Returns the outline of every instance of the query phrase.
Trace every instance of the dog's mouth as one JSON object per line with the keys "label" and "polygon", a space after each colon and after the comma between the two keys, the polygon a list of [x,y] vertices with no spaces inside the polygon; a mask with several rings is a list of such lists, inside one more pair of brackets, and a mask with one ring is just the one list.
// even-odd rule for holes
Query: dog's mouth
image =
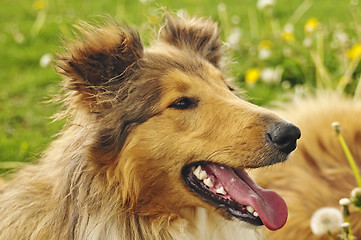
{"label": "dog's mouth", "polygon": [[227,211],[231,215],[241,220],[254,225],[264,225],[271,230],[276,230],[282,228],[286,221],[288,214],[287,207],[284,200],[274,191],[263,189],[257,185],[243,169],[235,169],[227,166],[209,162],[199,162],[185,166],[181,172],[186,183],[192,190],[209,203]]}

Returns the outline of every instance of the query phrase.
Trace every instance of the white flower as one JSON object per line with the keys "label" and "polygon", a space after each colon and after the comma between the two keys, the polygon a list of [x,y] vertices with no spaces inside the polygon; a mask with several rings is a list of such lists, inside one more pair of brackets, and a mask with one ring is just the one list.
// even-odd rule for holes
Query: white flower
{"label": "white flower", "polygon": [[358,187],[354,189],[351,192],[351,200],[355,206],[360,208],[361,206],[361,188]]}
{"label": "white flower", "polygon": [[263,60],[267,59],[271,57],[271,49],[273,44],[272,41],[268,40],[262,40],[258,45],[258,55],[259,59]]}
{"label": "white flower", "polygon": [[343,198],[339,200],[339,204],[342,206],[346,206],[350,205],[351,202],[350,199],[346,198]]}
{"label": "white flower", "polygon": [[242,33],[240,28],[234,28],[231,33],[228,37],[226,41],[227,44],[232,48],[237,49],[239,47],[240,41],[242,34]]}
{"label": "white flower", "polygon": [[265,9],[266,7],[270,7],[274,6],[275,3],[274,0],[258,0],[257,4],[257,8],[261,10]]}
{"label": "white flower", "polygon": [[281,71],[283,71],[279,68],[274,69],[272,68],[266,68],[261,71],[261,78],[264,82],[269,83],[276,83],[280,82],[281,76]]}
{"label": "white flower", "polygon": [[49,66],[50,62],[51,64],[52,59],[52,55],[50,54],[45,54],[41,57],[40,62],[40,66],[44,68],[48,66]]}
{"label": "white flower", "polygon": [[352,198],[356,198],[356,197],[361,195],[361,188],[357,187],[358,188],[354,188],[351,192],[351,196]]}
{"label": "white flower", "polygon": [[313,41],[312,38],[308,37],[304,39],[303,44],[304,46],[308,48],[312,46]]}
{"label": "white flower", "polygon": [[336,121],[334,122],[331,123],[331,124],[333,128],[339,128],[340,127],[340,123]]}
{"label": "white flower", "polygon": [[293,33],[294,31],[294,26],[291,24],[289,23],[285,25],[283,29],[284,29],[285,32],[289,33]]}
{"label": "white flower", "polygon": [[266,48],[261,48],[263,49],[259,49],[258,54],[258,58],[262,60],[265,60],[270,58],[271,56],[271,50]]}
{"label": "white flower", "polygon": [[351,225],[347,222],[345,222],[341,224],[341,227],[343,228],[347,228]]}
{"label": "white flower", "polygon": [[340,132],[340,123],[336,121],[334,122],[332,122],[331,125],[337,134],[341,133]]}
{"label": "white flower", "polygon": [[341,225],[343,222],[343,216],[341,212],[337,209],[332,207],[325,207],[318,209],[313,215],[311,219],[311,228],[312,232],[316,235],[323,235],[329,233],[327,232],[334,233],[340,231]]}
{"label": "white flower", "polygon": [[344,32],[339,30],[340,31],[336,31],[333,35],[334,40],[339,43],[343,45],[347,44],[349,40],[349,39],[348,35]]}
{"label": "white flower", "polygon": [[222,3],[219,3],[217,7],[218,9],[218,11],[223,12],[225,12],[227,9],[227,5],[225,3],[221,2]]}

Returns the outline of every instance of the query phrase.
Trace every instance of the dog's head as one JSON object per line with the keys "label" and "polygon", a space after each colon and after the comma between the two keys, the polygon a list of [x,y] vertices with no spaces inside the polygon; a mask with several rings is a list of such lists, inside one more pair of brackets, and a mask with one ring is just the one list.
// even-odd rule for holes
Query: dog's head
{"label": "dog's head", "polygon": [[248,176],[244,169],[262,167],[286,160],[289,153],[295,149],[297,139],[301,136],[298,128],[275,115],[271,112],[242,100],[233,93],[223,74],[221,42],[216,24],[209,20],[201,19],[175,18],[167,16],[165,26],[160,29],[159,36],[150,47],[144,48],[137,33],[113,23],[100,28],[83,25],[81,29],[84,39],[69,45],[65,54],[59,57],[59,71],[68,77],[64,85],[68,90],[69,109],[78,125],[83,119],[87,119],[88,129],[86,157],[96,168],[104,170],[109,181],[118,181],[122,193],[120,197],[122,204],[135,213],[142,215],[154,215],[178,213],[182,208],[200,206],[218,211],[227,218],[235,217],[255,225],[265,224],[268,228],[274,230],[283,226],[287,217],[287,209],[282,198],[272,191],[261,189]]}

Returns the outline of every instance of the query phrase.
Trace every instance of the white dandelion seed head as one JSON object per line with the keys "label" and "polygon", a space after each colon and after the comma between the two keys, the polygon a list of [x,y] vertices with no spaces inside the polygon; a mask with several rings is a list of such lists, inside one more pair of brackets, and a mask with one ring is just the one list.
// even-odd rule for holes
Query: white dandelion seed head
{"label": "white dandelion seed head", "polygon": [[336,128],[339,127],[340,127],[340,123],[336,121],[331,123],[332,127]]}
{"label": "white dandelion seed head", "polygon": [[231,48],[236,49],[239,47],[240,41],[242,34],[242,32],[240,28],[234,28],[231,33],[228,37],[226,41],[226,42]]}
{"label": "white dandelion seed head", "polygon": [[45,68],[45,67],[49,66],[52,61],[52,55],[50,54],[44,54],[41,58],[39,63],[41,67]]}
{"label": "white dandelion seed head", "polygon": [[308,37],[304,39],[303,44],[304,46],[308,48],[312,46],[313,41],[312,38]]}
{"label": "white dandelion seed head", "polygon": [[355,188],[351,191],[350,201],[351,200],[355,206],[360,208],[361,206],[361,188],[359,187]]}
{"label": "white dandelion seed head", "polygon": [[357,198],[355,197],[361,196],[361,188],[357,187],[358,188],[354,188],[351,192],[351,197],[353,198]]}
{"label": "white dandelion seed head", "polygon": [[343,198],[339,200],[339,204],[342,206],[347,206],[351,204],[351,202],[349,198]]}
{"label": "white dandelion seed head", "polygon": [[288,23],[288,24],[285,25],[283,29],[284,29],[285,32],[289,33],[293,33],[294,32],[294,28],[293,24]]}
{"label": "white dandelion seed head", "polygon": [[340,226],[342,227],[340,228],[347,228],[351,225],[347,222],[343,222]]}
{"label": "white dandelion seed head", "polygon": [[265,60],[270,58],[272,54],[270,49],[263,48],[259,50],[258,53],[258,58],[261,60]]}
{"label": "white dandelion seed head", "polygon": [[277,70],[279,69],[270,68],[266,68],[261,71],[261,78],[264,82],[269,83],[278,83],[280,81],[281,75],[280,71]]}
{"label": "white dandelion seed head", "polygon": [[348,43],[349,41],[349,37],[345,32],[338,30],[340,31],[336,31],[333,36],[334,40],[339,43],[343,45]]}
{"label": "white dandelion seed head", "polygon": [[332,122],[331,125],[333,129],[334,129],[336,133],[339,133],[340,131],[340,123],[336,121],[334,122]]}
{"label": "white dandelion seed head", "polygon": [[257,8],[261,10],[265,9],[265,8],[274,6],[275,2],[274,0],[258,0],[257,4]]}
{"label": "white dandelion seed head", "polygon": [[218,11],[223,12],[225,12],[227,9],[227,5],[225,3],[221,2],[222,3],[219,3],[217,7],[218,9]]}
{"label": "white dandelion seed head", "polygon": [[341,211],[335,208],[331,207],[323,207],[314,212],[313,216],[312,216],[310,225],[311,227],[312,232],[316,235],[323,235],[329,232],[334,233],[340,231],[341,227],[341,224],[344,222],[343,217]]}

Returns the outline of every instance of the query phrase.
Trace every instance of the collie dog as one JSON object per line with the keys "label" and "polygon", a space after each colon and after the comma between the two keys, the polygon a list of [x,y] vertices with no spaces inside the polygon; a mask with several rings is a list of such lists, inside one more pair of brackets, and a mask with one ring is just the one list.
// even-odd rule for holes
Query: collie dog
{"label": "collie dog", "polygon": [[222,49],[217,26],[212,20],[166,16],[166,23],[160,30],[157,39],[148,47],[144,47],[137,32],[113,22],[96,27],[81,23],[79,29],[82,35],[66,45],[64,53],[58,55],[57,71],[64,76],[64,113],[69,121],[38,163],[22,170],[3,186],[0,195],[0,239],[108,239],[254,239],[258,237],[256,226],[264,225],[271,230],[278,230],[285,224],[288,213],[284,200],[274,191],[262,189],[247,174],[246,169],[262,167],[285,161],[296,146],[300,131],[296,126],[269,111],[246,102],[235,95],[224,74]]}

